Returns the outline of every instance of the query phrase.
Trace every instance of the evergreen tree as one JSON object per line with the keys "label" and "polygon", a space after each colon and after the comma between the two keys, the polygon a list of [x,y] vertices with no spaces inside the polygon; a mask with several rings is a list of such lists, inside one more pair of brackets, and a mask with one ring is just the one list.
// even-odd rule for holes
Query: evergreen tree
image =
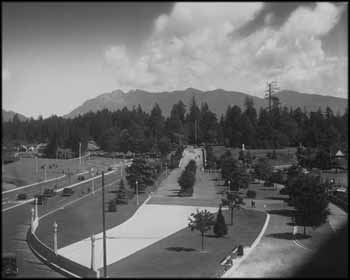
{"label": "evergreen tree", "polygon": [[220,237],[226,235],[228,230],[226,225],[224,216],[223,216],[221,207],[220,205],[219,209],[213,229],[214,234],[218,237]]}

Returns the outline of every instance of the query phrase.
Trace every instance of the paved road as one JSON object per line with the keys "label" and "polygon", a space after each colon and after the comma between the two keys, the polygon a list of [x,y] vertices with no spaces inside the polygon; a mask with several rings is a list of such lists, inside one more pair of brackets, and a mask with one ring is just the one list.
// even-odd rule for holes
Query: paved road
{"label": "paved road", "polygon": [[[62,277],[61,275],[46,266],[33,255],[26,242],[25,234],[26,230],[29,225],[31,217],[31,208],[33,207],[33,203],[27,203],[20,206],[6,210],[7,208],[2,210],[2,252],[12,252],[17,251],[19,261],[18,265],[19,269],[19,273],[18,277],[24,278],[27,277],[44,278],[50,277]],[[87,192],[87,188],[91,188],[92,182],[84,182],[73,189],[76,191],[71,197],[62,197],[58,194],[56,197],[50,198],[46,204],[39,206],[39,217],[61,207],[65,204],[78,198],[81,196],[82,191]],[[106,184],[116,179],[119,176],[118,172],[105,176],[105,180]],[[101,187],[101,178],[94,181],[96,188]]]}
{"label": "paved road", "polygon": [[[288,210],[293,209],[284,205],[282,201],[277,200],[256,200],[256,209],[267,211],[270,215],[270,220],[266,230],[260,242],[251,253],[237,268],[227,272],[224,277],[243,278],[258,278],[269,277],[274,278],[287,277],[291,277],[297,268],[307,260],[311,252],[300,247],[295,244],[292,233],[294,228],[291,224],[291,219],[288,214]],[[247,207],[250,207],[250,200],[247,200]]]}

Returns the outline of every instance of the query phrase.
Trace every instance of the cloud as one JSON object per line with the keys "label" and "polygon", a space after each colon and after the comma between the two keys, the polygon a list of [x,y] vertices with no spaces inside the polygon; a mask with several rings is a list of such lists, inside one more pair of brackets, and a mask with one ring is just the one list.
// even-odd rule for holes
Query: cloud
{"label": "cloud", "polygon": [[254,2],[240,3],[185,3],[176,3],[169,14],[160,15],[155,21],[152,34],[143,46],[140,55],[132,59],[124,46],[112,46],[105,51],[105,58],[113,70],[120,88],[126,90],[136,88],[155,91],[166,91],[193,87],[204,90],[219,88],[242,91],[261,96],[265,88],[266,80],[277,79],[281,87],[306,92],[341,94],[347,86],[346,66],[342,57],[327,57],[322,48],[321,37],[331,30],[339,20],[342,8],[329,3],[317,3],[314,8],[300,7],[293,11],[283,25],[278,28],[272,28],[269,24],[273,18],[272,13],[267,13],[264,25],[245,37],[231,37],[233,32],[251,21],[263,10],[263,4]]}
{"label": "cloud", "polygon": [[2,68],[2,81],[4,82],[10,80],[11,76],[11,75],[10,71],[6,68]]}

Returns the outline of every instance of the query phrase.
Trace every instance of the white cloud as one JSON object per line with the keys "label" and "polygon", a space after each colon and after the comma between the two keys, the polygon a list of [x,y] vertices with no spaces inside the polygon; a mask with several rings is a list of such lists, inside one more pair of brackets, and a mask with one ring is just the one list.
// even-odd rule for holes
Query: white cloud
{"label": "white cloud", "polygon": [[2,81],[4,82],[10,80],[11,76],[11,75],[10,71],[6,68],[2,68]]}
{"label": "white cloud", "polygon": [[[125,47],[121,46],[116,46],[108,48],[105,53],[106,60],[112,65],[120,88],[126,90],[134,88],[139,88],[155,91],[182,89],[190,87],[206,90],[214,88],[222,88],[230,90],[238,90],[250,93],[264,93],[266,80],[277,79],[280,83],[280,87],[307,92],[338,94],[345,91],[347,84],[346,70],[343,59],[338,57],[327,57],[322,48],[320,36],[324,35],[332,29],[339,19],[342,8],[329,3],[317,3],[314,8],[300,7],[294,11],[280,28],[274,29],[266,25],[247,36],[242,38],[232,38],[232,32],[252,20],[263,9],[263,4],[254,2],[240,3],[191,3],[185,2],[176,4],[170,14],[160,16],[155,20],[153,32],[144,46],[140,56],[132,60]],[[272,20],[268,13],[265,19],[265,25]]]}

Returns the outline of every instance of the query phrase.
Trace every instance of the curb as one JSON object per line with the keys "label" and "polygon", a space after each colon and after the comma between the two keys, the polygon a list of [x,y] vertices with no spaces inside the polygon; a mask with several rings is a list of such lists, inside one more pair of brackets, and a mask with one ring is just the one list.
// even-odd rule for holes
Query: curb
{"label": "curb", "polygon": [[261,231],[251,246],[246,249],[246,252],[243,257],[239,259],[235,262],[234,263],[231,268],[224,273],[220,278],[232,278],[232,275],[231,275],[239,266],[250,254],[258,244],[263,236],[263,235],[265,232],[269,222],[270,218],[270,214],[260,210],[255,210],[258,211],[263,212],[267,214],[264,225]]}

